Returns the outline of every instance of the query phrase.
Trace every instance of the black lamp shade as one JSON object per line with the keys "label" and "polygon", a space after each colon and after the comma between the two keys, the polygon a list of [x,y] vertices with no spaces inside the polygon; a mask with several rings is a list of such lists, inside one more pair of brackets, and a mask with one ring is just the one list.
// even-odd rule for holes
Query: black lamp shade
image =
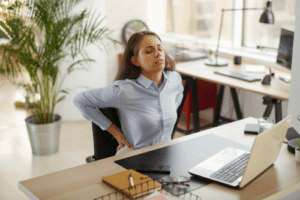
{"label": "black lamp shade", "polygon": [[273,24],[274,24],[274,15],[271,8],[272,2],[270,1],[268,1],[266,7],[266,8],[262,14],[260,18],[260,23]]}

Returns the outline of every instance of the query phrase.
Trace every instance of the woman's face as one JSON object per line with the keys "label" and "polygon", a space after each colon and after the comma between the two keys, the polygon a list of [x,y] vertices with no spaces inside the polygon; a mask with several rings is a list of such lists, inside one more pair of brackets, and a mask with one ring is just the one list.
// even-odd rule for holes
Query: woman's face
{"label": "woman's face", "polygon": [[153,35],[147,35],[143,37],[139,43],[139,48],[138,55],[136,56],[132,56],[131,61],[134,65],[141,67],[141,73],[144,75],[148,75],[157,73],[162,72],[165,68],[165,53],[162,47],[161,41],[155,36]]}

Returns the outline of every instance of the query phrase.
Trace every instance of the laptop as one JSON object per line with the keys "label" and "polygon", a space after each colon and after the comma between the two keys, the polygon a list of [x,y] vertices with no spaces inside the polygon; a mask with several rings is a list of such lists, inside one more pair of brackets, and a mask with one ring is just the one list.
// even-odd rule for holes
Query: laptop
{"label": "laptop", "polygon": [[290,115],[273,126],[256,137],[252,147],[251,152],[246,151],[230,147],[224,149],[218,153],[197,165],[189,170],[189,173],[193,175],[206,178],[232,187],[237,187],[242,188],[273,164],[277,159],[287,132],[291,119],[291,115]]}

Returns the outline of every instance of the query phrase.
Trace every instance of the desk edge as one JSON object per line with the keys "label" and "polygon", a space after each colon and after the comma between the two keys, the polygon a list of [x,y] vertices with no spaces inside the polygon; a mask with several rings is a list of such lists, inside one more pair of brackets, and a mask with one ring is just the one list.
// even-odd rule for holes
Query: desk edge
{"label": "desk edge", "polygon": [[19,190],[29,198],[33,200],[39,200],[39,198],[38,198],[34,195],[27,189],[20,183],[22,182],[19,182],[18,185]]}

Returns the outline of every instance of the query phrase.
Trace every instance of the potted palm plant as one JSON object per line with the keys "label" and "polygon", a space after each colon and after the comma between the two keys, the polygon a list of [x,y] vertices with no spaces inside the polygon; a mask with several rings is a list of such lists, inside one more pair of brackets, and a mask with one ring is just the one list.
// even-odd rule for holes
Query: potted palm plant
{"label": "potted palm plant", "polygon": [[[86,48],[90,45],[95,45],[101,50],[105,49],[110,44],[114,44],[119,43],[108,36],[112,33],[102,25],[103,19],[100,15],[87,9],[74,13],[71,11],[83,1],[81,0],[39,0],[29,5],[17,0],[8,8],[9,14],[5,20],[0,21],[0,26],[7,34],[11,40],[9,44],[1,45],[1,54],[2,60],[0,69],[2,74],[6,75],[14,84],[23,88],[26,92],[28,96],[35,96],[37,93],[39,97],[32,109],[32,115],[25,119],[33,153],[36,155],[44,155],[54,153],[58,151],[60,125],[61,117],[55,113],[56,104],[63,101],[70,91],[66,89],[62,88],[62,84],[69,74],[79,69],[84,69],[88,68],[90,63],[95,61],[86,53]],[[61,66],[69,62],[66,72],[63,72]]]}

